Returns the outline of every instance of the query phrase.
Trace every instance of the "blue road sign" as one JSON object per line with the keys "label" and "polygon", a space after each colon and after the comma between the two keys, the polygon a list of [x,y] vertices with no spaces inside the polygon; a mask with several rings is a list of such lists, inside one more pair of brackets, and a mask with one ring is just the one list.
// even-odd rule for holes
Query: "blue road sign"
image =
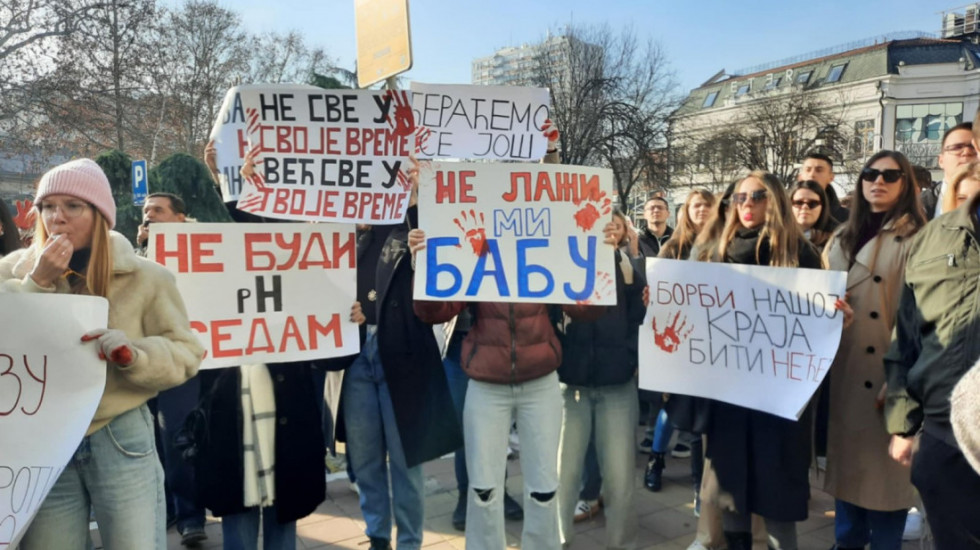
{"label": "blue road sign", "polygon": [[148,181],[146,161],[144,160],[132,161],[132,185],[134,201],[134,205],[140,206],[144,203],[148,193]]}

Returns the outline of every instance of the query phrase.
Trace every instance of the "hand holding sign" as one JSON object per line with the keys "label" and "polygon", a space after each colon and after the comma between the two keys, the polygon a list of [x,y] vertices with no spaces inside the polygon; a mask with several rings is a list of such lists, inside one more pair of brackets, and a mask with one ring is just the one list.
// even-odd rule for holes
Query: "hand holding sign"
{"label": "hand holding sign", "polygon": [[547,141],[546,153],[556,152],[559,144],[560,134],[559,130],[556,124],[550,119],[546,119],[542,127],[542,134],[546,137]]}
{"label": "hand holding sign", "polygon": [[93,340],[97,340],[100,347],[100,359],[107,359],[122,367],[126,367],[132,365],[138,357],[139,353],[138,349],[133,346],[123,331],[116,329],[99,329],[88,332],[80,338],[82,342],[88,342]]}

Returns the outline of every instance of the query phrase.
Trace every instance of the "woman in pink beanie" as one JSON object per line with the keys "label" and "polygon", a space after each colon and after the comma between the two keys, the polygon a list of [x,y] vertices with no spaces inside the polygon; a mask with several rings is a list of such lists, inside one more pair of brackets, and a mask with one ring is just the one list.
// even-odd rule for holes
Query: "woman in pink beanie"
{"label": "woman in pink beanie", "polygon": [[107,360],[105,391],[83,440],[41,507],[21,543],[21,549],[84,549],[90,547],[88,521],[93,507],[105,548],[166,548],[163,472],[155,450],[153,422],[145,402],[160,391],[180,384],[197,372],[204,351],[189,327],[186,311],[171,274],[165,268],[136,255],[128,240],[113,230],[116,210],[108,180],[99,166],[90,159],[78,159],[53,168],[41,178],[34,203],[39,212],[33,245],[0,259],[0,292],[39,292],[103,296],[109,301],[108,328],[89,332],[81,340],[96,342],[96,351]]}

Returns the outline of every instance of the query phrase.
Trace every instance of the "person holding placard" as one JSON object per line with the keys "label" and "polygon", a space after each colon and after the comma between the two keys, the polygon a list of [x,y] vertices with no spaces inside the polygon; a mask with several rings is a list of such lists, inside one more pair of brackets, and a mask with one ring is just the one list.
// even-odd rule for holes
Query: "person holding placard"
{"label": "person holding placard", "polygon": [[[752,544],[750,513],[765,517],[767,529],[776,549],[791,550],[797,548],[795,522],[806,519],[809,494],[808,472],[811,456],[811,415],[808,407],[799,420],[794,422],[766,413],[718,401],[710,401],[706,455],[711,461],[711,467],[704,475],[715,477],[720,490],[711,498],[722,509],[725,538],[730,550],[749,550]],[[710,261],[746,264],[821,269],[822,264],[817,252],[805,238],[792,216],[790,204],[782,185],[776,177],[764,171],[753,171],[738,183],[732,202],[734,207],[717,239],[703,244]]]}
{"label": "person holding placard", "polygon": [[564,408],[559,456],[559,506],[562,538],[565,544],[571,544],[576,533],[573,523],[587,448],[593,438],[601,472],[606,523],[607,548],[631,548],[636,546],[636,513],[633,507],[634,483],[634,428],[638,422],[637,377],[637,347],[638,329],[646,312],[642,297],[646,282],[640,262],[632,260],[628,251],[628,220],[619,209],[613,211],[614,234],[620,247],[615,251],[617,305],[604,308],[603,315],[594,321],[575,320],[555,305],[553,313],[563,352],[558,372]]}
{"label": "person holding placard", "polygon": [[84,549],[90,546],[89,529],[90,509],[94,509],[103,544],[108,548],[166,548],[163,473],[155,448],[153,421],[146,402],[158,392],[180,384],[196,373],[204,352],[191,328],[173,276],[162,266],[138,257],[125,237],[112,231],[117,213],[108,180],[99,165],[88,159],[79,159],[55,167],[41,177],[34,203],[39,213],[34,244],[0,259],[0,278],[2,291],[82,294],[106,297],[109,303],[108,328],[90,332],[83,337],[107,363],[106,388],[85,437],[47,497],[21,543],[22,550]]}
{"label": "person holding placard", "polygon": [[888,459],[889,433],[884,429],[883,413],[885,374],[882,360],[890,342],[912,237],[926,222],[912,175],[912,167],[903,153],[885,150],[875,154],[866,163],[860,175],[861,182],[850,211],[850,217],[833,235],[824,254],[831,269],[848,272],[847,294],[855,313],[855,322],[843,332],[839,349],[831,368],[827,460],[827,468],[824,489],[836,498],[835,532],[837,547],[841,549],[861,548],[870,543],[872,550],[900,549],[907,510],[916,503],[908,467]]}
{"label": "person holding placard", "polygon": [[[512,419],[516,417],[522,444],[520,457],[525,485],[525,510],[522,547],[560,549],[557,497],[559,485],[557,467],[562,415],[562,398],[556,371],[561,361],[561,348],[546,304],[526,303],[427,301],[415,300],[415,313],[425,322],[434,324],[446,322],[469,307],[474,317],[473,325],[463,343],[463,368],[470,377],[464,410],[464,432],[470,495],[466,521],[466,544],[471,549],[498,549],[506,546],[503,518],[503,497],[507,440]],[[566,305],[561,308],[574,319],[594,321],[604,308],[581,305]],[[407,237],[413,257],[425,247],[425,232],[414,228]],[[615,245],[609,223],[605,229],[607,245]]]}

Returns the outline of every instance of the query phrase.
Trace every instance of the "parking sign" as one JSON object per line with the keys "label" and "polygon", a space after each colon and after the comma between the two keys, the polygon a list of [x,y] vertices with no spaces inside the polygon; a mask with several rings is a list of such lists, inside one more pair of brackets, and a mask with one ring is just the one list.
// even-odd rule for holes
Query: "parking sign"
{"label": "parking sign", "polygon": [[132,161],[132,167],[131,171],[132,177],[132,184],[134,205],[141,206],[144,202],[148,193],[148,182],[146,162],[145,160]]}

